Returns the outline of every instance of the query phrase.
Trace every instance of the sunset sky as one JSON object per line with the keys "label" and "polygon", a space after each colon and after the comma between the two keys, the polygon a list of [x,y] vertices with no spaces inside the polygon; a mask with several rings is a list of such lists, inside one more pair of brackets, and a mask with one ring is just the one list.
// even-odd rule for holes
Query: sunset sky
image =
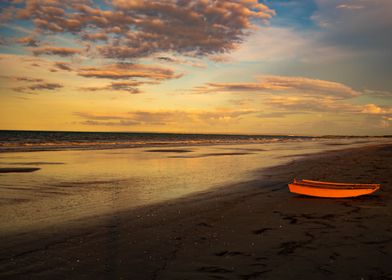
{"label": "sunset sky", "polygon": [[266,1],[246,0],[102,0],[8,0],[0,2],[0,103],[0,129],[95,131],[145,131],[164,132],[319,135],[330,134],[377,135],[392,134],[392,0],[272,0]]}

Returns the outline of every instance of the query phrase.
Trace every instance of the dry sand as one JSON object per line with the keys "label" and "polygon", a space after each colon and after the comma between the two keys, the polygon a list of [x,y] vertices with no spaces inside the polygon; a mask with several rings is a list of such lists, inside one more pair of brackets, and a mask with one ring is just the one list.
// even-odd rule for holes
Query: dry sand
{"label": "dry sand", "polygon": [[[295,161],[287,165],[264,170],[261,179],[144,208],[81,221],[73,226],[50,228],[33,233],[10,236],[3,239],[0,246],[0,279],[210,279],[392,279],[392,144],[322,154]],[[372,195],[351,199],[321,199],[298,196],[288,192],[286,183],[294,177],[346,182],[381,183],[381,190]]]}

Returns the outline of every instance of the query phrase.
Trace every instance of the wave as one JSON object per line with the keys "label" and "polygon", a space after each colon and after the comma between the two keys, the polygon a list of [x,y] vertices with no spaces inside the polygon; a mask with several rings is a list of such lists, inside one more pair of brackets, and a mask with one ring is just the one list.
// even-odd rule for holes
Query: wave
{"label": "wave", "polygon": [[0,152],[45,151],[56,150],[107,149],[164,146],[212,145],[217,144],[231,144],[266,143],[286,141],[295,141],[312,140],[314,137],[302,136],[274,135],[243,135],[221,134],[186,134],[164,133],[128,133],[106,132],[61,132],[39,131],[0,131]]}

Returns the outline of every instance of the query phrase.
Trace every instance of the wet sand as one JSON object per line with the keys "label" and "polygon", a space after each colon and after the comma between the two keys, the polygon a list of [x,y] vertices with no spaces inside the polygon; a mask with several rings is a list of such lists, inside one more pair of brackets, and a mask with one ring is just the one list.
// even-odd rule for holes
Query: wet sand
{"label": "wet sand", "polygon": [[[73,226],[50,228],[36,232],[3,237],[0,247],[0,278],[7,279],[187,279],[392,279],[392,268],[389,262],[392,258],[392,144],[324,153],[316,156],[311,156],[260,172],[259,179],[142,208],[78,221]],[[301,178],[348,182],[381,183],[381,190],[372,195],[351,199],[318,199],[289,194],[286,183],[294,177]]]}
{"label": "wet sand", "polygon": [[146,150],[146,152],[150,152],[165,153],[185,153],[192,152],[192,150],[186,149],[153,149],[151,150]]}

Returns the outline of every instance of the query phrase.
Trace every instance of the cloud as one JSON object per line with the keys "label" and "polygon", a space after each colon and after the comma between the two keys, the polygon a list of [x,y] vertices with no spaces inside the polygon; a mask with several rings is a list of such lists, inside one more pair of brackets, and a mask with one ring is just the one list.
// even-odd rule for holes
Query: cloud
{"label": "cloud", "polygon": [[4,6],[0,7],[0,23],[3,23],[11,20],[14,16],[16,9],[15,7],[11,6],[7,6],[3,7]]}
{"label": "cloud", "polygon": [[58,83],[51,83],[47,82],[45,83],[35,84],[28,87],[28,89],[33,90],[53,90],[58,89],[63,87],[64,86]]}
{"label": "cloud", "polygon": [[66,62],[62,62],[58,61],[60,62],[55,62],[54,65],[55,68],[60,70],[69,71],[73,71],[73,67],[72,67],[71,63]]}
{"label": "cloud", "polygon": [[289,92],[300,93],[303,95],[307,95],[326,96],[338,98],[350,98],[359,95],[359,93],[351,88],[343,84],[335,82],[316,79],[312,79],[303,77],[277,76],[261,76],[259,82],[247,83],[207,83],[206,86],[196,87],[193,92],[258,92],[262,93],[269,92]]}
{"label": "cloud", "polygon": [[[267,113],[269,112],[261,113],[260,113],[256,116],[259,118],[283,118],[290,115],[295,115],[300,113],[293,111],[294,112],[285,111],[277,111],[273,112]],[[299,114],[304,114],[308,112],[302,112]]]}
{"label": "cloud", "polygon": [[104,33],[100,32],[102,33],[88,33],[82,34],[82,37],[84,40],[96,42],[94,41],[106,41],[108,40],[108,36]]}
{"label": "cloud", "polygon": [[387,35],[392,28],[392,19],[390,15],[392,8],[392,1],[388,0],[363,0],[359,1],[339,0],[316,0],[318,9],[311,18],[321,27],[324,32],[324,40],[328,42],[350,47],[352,49],[363,49],[390,50],[392,47],[392,37]]}
{"label": "cloud", "polygon": [[333,98],[323,97],[325,98],[319,97],[293,96],[270,96],[263,101],[263,104],[275,109],[281,110],[287,112],[297,113],[316,112],[326,112],[347,113],[351,113],[360,112],[360,108],[358,106],[347,103]]}
{"label": "cloud", "polygon": [[81,123],[86,125],[117,126],[140,125],[162,125],[190,123],[196,123],[200,122],[211,125],[233,121],[238,121],[243,116],[255,113],[257,111],[251,110],[222,110],[208,111],[203,111],[191,110],[187,111],[183,110],[161,111],[133,111],[118,115],[112,115],[82,112],[75,112],[75,115],[85,120]]}
{"label": "cloud", "polygon": [[177,58],[179,57],[165,56],[160,56],[156,57],[157,60],[170,63],[177,64],[187,65],[198,68],[205,68],[207,67],[205,63],[198,61],[191,60],[187,59]]}
{"label": "cloud", "polygon": [[361,113],[366,115],[371,119],[375,119],[377,122],[377,126],[381,128],[387,128],[391,127],[392,123],[392,106],[381,106],[374,104],[370,103],[372,104],[366,104],[366,105],[362,107]]}
{"label": "cloud", "polygon": [[42,83],[37,83],[27,86],[22,86],[13,88],[14,91],[22,93],[31,93],[37,91],[47,90],[51,91],[59,89],[63,87],[64,86],[58,83],[44,82],[40,82]]}
{"label": "cloud", "polygon": [[348,103],[338,99],[294,96],[272,96],[263,100],[263,104],[273,110],[273,113],[269,114],[259,114],[258,117],[262,118],[279,117],[283,117],[287,115],[300,114],[331,113],[330,114],[350,116],[351,120],[356,115],[364,115],[372,119],[376,119],[378,123],[382,122],[383,123],[390,121],[392,117],[392,106],[382,106],[374,104],[370,104],[360,105]]}
{"label": "cloud", "polygon": [[346,4],[341,4],[336,7],[336,8],[340,9],[344,9],[353,10],[363,9],[365,7],[362,5]]}
{"label": "cloud", "polygon": [[[264,26],[260,27],[248,37],[246,41],[230,54],[228,56],[231,60],[238,61],[238,60],[243,61],[282,61],[295,58],[301,58],[305,56],[313,55],[318,48],[314,42],[315,35],[301,30],[297,30],[291,27]],[[317,59],[323,59],[321,57]]]}
{"label": "cloud", "polygon": [[[193,126],[198,125],[215,127],[213,126],[231,125],[237,123],[246,118],[255,117],[260,119],[281,118],[289,117],[292,115],[298,115],[320,113],[325,113],[329,115],[339,115],[340,117],[349,116],[351,120],[353,115],[362,115],[368,118],[370,122],[378,126],[389,127],[392,120],[392,107],[381,107],[375,104],[357,105],[346,103],[341,100],[322,98],[296,98],[272,97],[262,102],[273,111],[266,110],[244,109],[240,110],[230,109],[217,109],[208,111],[204,110],[153,110],[149,111],[145,110],[139,110],[127,112],[120,114],[107,114],[87,112],[75,112],[74,115],[82,119],[81,124],[91,126],[111,126],[116,127],[139,126],[144,128],[150,126],[155,127],[164,126],[177,127],[191,125]],[[311,121],[308,123],[318,125],[316,121]]]}
{"label": "cloud", "polygon": [[45,46],[43,47],[33,48],[32,50],[33,54],[38,56],[41,55],[56,55],[64,57],[71,56],[78,54],[81,54],[82,51],[80,49],[61,47],[49,46]]}
{"label": "cloud", "polygon": [[[2,62],[3,70],[1,74],[8,79],[11,79],[10,75],[5,75],[6,71],[7,65],[17,65],[17,71],[12,73],[32,73],[26,77],[14,75],[13,80],[21,82],[23,78],[35,77],[39,78],[43,75],[49,75],[54,82],[64,80],[64,73],[67,77],[65,86],[71,87],[85,91],[102,91],[125,92],[134,94],[143,92],[141,87],[147,85],[157,85],[167,80],[176,79],[180,78],[184,74],[175,72],[172,68],[162,66],[154,65],[152,60],[148,65],[129,63],[117,63],[87,67],[81,66],[76,58],[69,61],[57,61],[44,57],[40,57],[16,55],[0,55],[0,58],[5,58]],[[53,72],[53,74],[46,72],[48,71]],[[42,69],[44,74],[37,74],[42,72]],[[54,72],[60,72],[55,75]],[[33,69],[37,67],[41,69]],[[41,78],[41,82],[45,81]]]}
{"label": "cloud", "polygon": [[4,79],[13,81],[13,86],[17,83],[22,84],[21,86],[12,87],[11,89],[17,92],[24,93],[32,93],[38,91],[47,90],[51,91],[63,88],[63,85],[59,83],[45,81],[44,79],[21,76],[7,76],[1,75],[0,79]]}
{"label": "cloud", "polygon": [[365,90],[364,93],[366,95],[369,97],[374,98],[388,99],[392,99],[392,91],[388,91],[372,90]]}
{"label": "cloud", "polygon": [[38,47],[39,43],[37,40],[30,36],[24,36],[26,37],[21,37],[17,39],[16,40],[17,43],[22,44],[26,46],[33,47]]}
{"label": "cloud", "polygon": [[226,53],[236,48],[253,28],[255,22],[265,23],[274,15],[274,11],[255,0],[230,0],[222,1],[192,0],[188,1],[178,0],[148,0],[126,1],[121,0],[107,1],[105,9],[101,9],[97,2],[71,0],[67,1],[52,0],[50,1],[28,0],[13,7],[17,19],[31,20],[39,32],[66,33],[72,33],[85,40],[92,41],[106,41],[106,44],[97,46],[99,53],[105,57],[118,59],[146,57],[156,53],[165,52],[177,53],[194,56],[202,56]]}
{"label": "cloud", "polygon": [[392,116],[392,106],[379,106],[375,104],[368,104],[364,106],[361,112],[362,113],[374,115],[381,115],[388,116]]}
{"label": "cloud", "polygon": [[120,91],[127,92],[133,94],[137,94],[142,92],[137,88],[140,86],[144,84],[152,84],[152,82],[131,81],[125,81],[123,82],[113,82],[108,85],[99,87],[85,87],[79,88],[83,91],[111,91]]}
{"label": "cloud", "polygon": [[44,80],[39,78],[35,78],[20,76],[0,76],[0,78],[13,80],[13,81],[30,82],[37,82],[35,83],[43,82]]}
{"label": "cloud", "polygon": [[4,46],[9,44],[9,40],[6,38],[2,36],[0,36],[0,46]]}
{"label": "cloud", "polygon": [[87,121],[82,121],[81,124],[91,126],[129,126],[138,125],[141,123],[130,120],[109,121],[103,121],[85,120]]}
{"label": "cloud", "polygon": [[124,63],[119,64],[114,64],[108,65],[101,67],[83,67],[78,70],[78,75],[85,77],[89,77],[109,79],[127,79],[140,78],[156,80],[162,80],[179,78],[183,74],[176,74],[172,69],[155,66],[150,66],[138,64]]}

